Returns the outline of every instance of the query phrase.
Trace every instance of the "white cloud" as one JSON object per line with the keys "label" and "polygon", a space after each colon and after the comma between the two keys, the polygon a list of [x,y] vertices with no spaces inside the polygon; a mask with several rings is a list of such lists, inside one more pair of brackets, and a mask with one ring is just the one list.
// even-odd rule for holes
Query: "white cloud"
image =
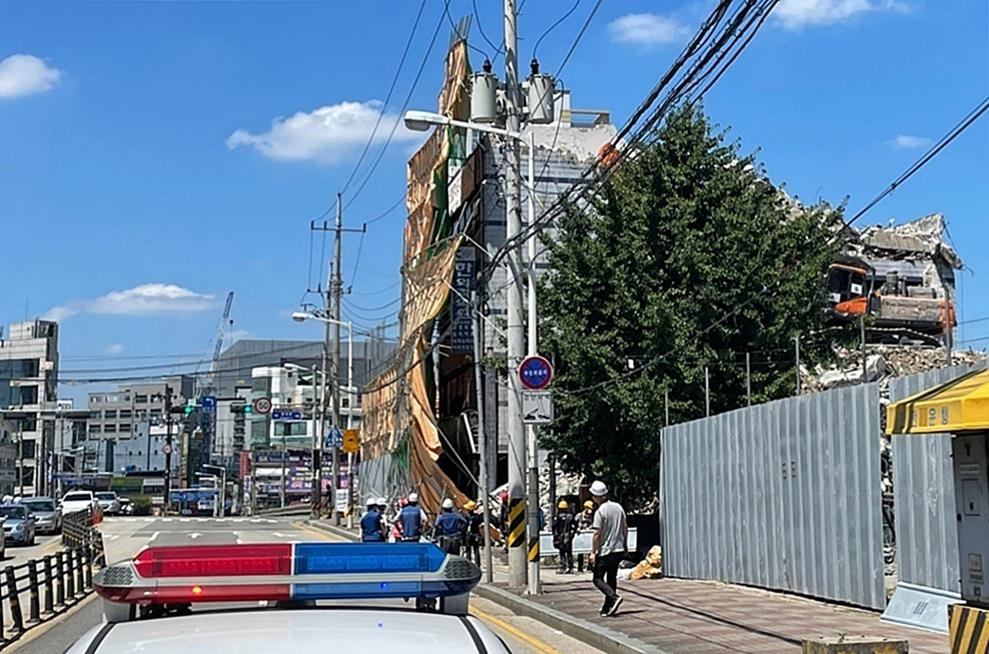
{"label": "white cloud", "polygon": [[892,147],[903,149],[919,149],[931,145],[932,141],[930,138],[919,136],[905,134],[901,134],[886,143]]}
{"label": "white cloud", "polygon": [[611,21],[608,25],[608,30],[614,42],[643,46],[653,46],[681,42],[690,32],[688,27],[671,18],[655,14],[628,14]]}
{"label": "white cloud", "polygon": [[88,313],[100,315],[121,315],[138,316],[194,312],[210,309],[216,305],[216,298],[212,295],[198,293],[173,284],[151,283],[120,291],[114,291],[94,299],[73,301],[63,306],[54,307],[45,314],[46,319],[62,321],[71,316],[80,313]]}
{"label": "white cloud", "polygon": [[21,97],[43,92],[52,88],[60,80],[61,72],[57,69],[49,66],[41,59],[32,55],[20,54],[14,54],[0,61],[0,100]]}
{"label": "white cloud", "polygon": [[118,343],[108,345],[103,348],[103,352],[108,355],[117,355],[123,353],[125,349],[124,345]]}
{"label": "white cloud", "polygon": [[[346,102],[321,107],[309,112],[299,112],[288,118],[279,117],[273,120],[270,131],[255,134],[240,128],[228,137],[226,144],[231,150],[240,146],[253,147],[268,158],[284,161],[314,161],[322,163],[338,163],[362,148],[373,132],[375,143],[385,142],[393,128],[402,120],[400,115],[385,112],[382,103],[377,101],[362,102]],[[422,134],[408,130],[399,123],[392,141],[422,140]],[[374,128],[380,115],[382,120],[375,133]]]}
{"label": "white cloud", "polygon": [[908,12],[909,6],[897,0],[781,0],[773,12],[778,20],[786,29],[798,29],[808,26],[818,26],[842,22],[862,13],[887,11]]}

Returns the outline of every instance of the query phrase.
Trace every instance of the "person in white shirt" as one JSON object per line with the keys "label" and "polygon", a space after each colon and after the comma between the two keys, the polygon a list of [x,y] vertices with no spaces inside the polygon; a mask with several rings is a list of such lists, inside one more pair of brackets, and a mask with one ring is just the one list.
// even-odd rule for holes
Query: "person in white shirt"
{"label": "person in white shirt", "polygon": [[617,594],[617,574],[620,563],[627,556],[627,523],[625,511],[619,503],[609,500],[607,487],[602,481],[594,481],[589,489],[597,507],[593,519],[592,550],[589,559],[593,574],[593,583],[606,597],[599,613],[602,617],[615,615],[624,598]]}

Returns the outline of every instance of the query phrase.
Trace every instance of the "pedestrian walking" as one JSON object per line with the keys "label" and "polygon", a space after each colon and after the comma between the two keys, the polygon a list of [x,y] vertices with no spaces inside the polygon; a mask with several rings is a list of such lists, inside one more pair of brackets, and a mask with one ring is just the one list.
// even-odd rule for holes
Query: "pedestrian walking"
{"label": "pedestrian walking", "polygon": [[599,613],[602,617],[615,615],[624,599],[617,593],[617,573],[620,564],[627,554],[627,523],[625,511],[620,504],[609,499],[607,486],[602,481],[594,481],[589,489],[597,508],[594,514],[593,523],[592,549],[589,560],[593,573],[593,583],[606,597]]}
{"label": "pedestrian walking", "polygon": [[483,515],[478,509],[477,504],[473,501],[468,501],[463,508],[463,514],[468,522],[465,541],[466,551],[466,558],[473,561],[479,568],[481,564],[481,557],[480,550],[483,538],[482,534],[483,524]]}
{"label": "pedestrian walking", "polygon": [[558,503],[558,511],[553,523],[553,543],[559,554],[559,565],[558,572],[562,574],[572,574],[574,565],[573,554],[573,541],[576,531],[576,522],[574,514],[569,509],[569,505],[564,499]]}
{"label": "pedestrian walking", "polygon": [[379,510],[376,497],[367,499],[367,509],[360,521],[361,533],[361,542],[384,542],[386,533],[383,517]]}
{"label": "pedestrian walking", "polygon": [[462,514],[453,511],[454,505],[452,499],[448,498],[442,501],[442,512],[435,521],[435,535],[440,547],[449,554],[459,555],[462,543],[468,524],[466,519]]}
{"label": "pedestrian walking", "polygon": [[[594,501],[588,500],[583,503],[583,509],[576,519],[578,532],[591,530],[592,526],[594,511]],[[578,573],[582,573],[585,568],[585,555],[580,553],[577,557],[577,569]]]}
{"label": "pedestrian walking", "polygon": [[419,499],[417,493],[410,493],[407,504],[399,513],[397,522],[401,530],[401,540],[404,542],[419,542],[427,525],[427,516],[418,504]]}

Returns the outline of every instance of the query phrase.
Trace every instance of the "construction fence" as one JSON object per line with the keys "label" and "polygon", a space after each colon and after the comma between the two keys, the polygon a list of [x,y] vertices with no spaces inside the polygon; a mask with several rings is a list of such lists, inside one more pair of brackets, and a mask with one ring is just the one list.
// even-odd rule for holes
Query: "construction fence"
{"label": "construction fence", "polygon": [[[884,405],[964,373],[969,367],[954,367],[890,381],[888,398],[877,382],[776,401],[664,428],[660,472],[661,529],[665,568],[671,576],[725,581],[790,592],[881,610],[887,605],[881,460]],[[958,569],[949,440],[946,435],[893,437],[893,525],[885,525],[895,540],[895,560],[900,582],[958,593]]]}

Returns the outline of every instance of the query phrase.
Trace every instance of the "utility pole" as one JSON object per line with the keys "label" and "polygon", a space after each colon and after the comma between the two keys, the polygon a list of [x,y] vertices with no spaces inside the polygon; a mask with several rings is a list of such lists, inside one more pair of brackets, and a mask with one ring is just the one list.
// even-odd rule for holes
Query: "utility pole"
{"label": "utility pole", "polygon": [[172,416],[172,397],[173,389],[166,384],[164,400],[165,405],[166,427],[165,462],[165,473],[163,491],[163,515],[168,515],[170,508],[170,502],[172,458],[172,425],[173,421]]}
{"label": "utility pole", "polygon": [[746,376],[746,388],[747,406],[751,406],[752,402],[751,379],[751,361],[750,352],[746,352],[745,356]]}
{"label": "utility pole", "polygon": [[[520,149],[517,139],[509,138],[505,140],[505,165],[504,170],[506,225],[506,240],[513,243],[508,252],[507,329],[508,400],[507,404],[509,523],[508,543],[509,585],[513,587],[526,586],[528,573],[525,548],[526,516],[525,481],[526,444],[521,403],[521,392],[517,369],[525,353],[525,335],[522,320],[523,294],[521,244],[516,241],[521,230],[519,165]],[[518,79],[517,16],[515,0],[504,0],[505,74],[505,97],[506,131],[517,134],[520,130],[520,88]]]}
{"label": "utility pole", "polygon": [[[527,428],[527,442],[529,471],[527,500],[528,504],[528,588],[530,594],[539,594],[541,589],[539,538],[540,538],[540,502],[538,468],[538,442],[536,425],[530,424]],[[536,250],[536,238],[532,235],[527,241],[528,248],[527,329],[527,355],[532,356],[538,355],[538,330],[535,268]],[[534,189],[532,184],[534,175],[534,132],[530,130],[528,136],[529,157],[528,161],[527,215],[530,222],[535,218],[534,205]],[[550,505],[551,518],[555,507]]]}
{"label": "utility pole", "polygon": [[[315,231],[334,231],[334,255],[327,287],[322,294],[324,301],[324,309],[335,322],[332,325],[332,357],[330,371],[332,378],[332,422],[334,430],[339,430],[341,420],[340,401],[340,328],[343,286],[341,273],[342,257],[342,236],[344,232],[361,233],[366,232],[366,224],[360,229],[344,229],[342,221],[342,202],[341,193],[337,192],[336,215],[333,227],[329,227],[325,221],[319,226],[312,222],[310,228]],[[339,448],[335,438],[330,452],[332,476],[329,504],[335,526],[340,526],[340,516],[336,509],[336,496],[340,481],[339,458]],[[327,362],[331,345],[331,324],[327,322],[324,325],[324,340],[322,358],[323,377],[321,407],[321,422],[325,423],[327,403]],[[316,465],[321,450],[320,435],[316,434],[316,441],[313,445],[313,473],[312,512],[314,516],[318,515],[319,497],[321,493],[321,466]]]}
{"label": "utility pole", "polygon": [[794,336],[795,348],[796,395],[799,396],[802,392],[802,385],[800,371],[800,336],[799,333]]}

